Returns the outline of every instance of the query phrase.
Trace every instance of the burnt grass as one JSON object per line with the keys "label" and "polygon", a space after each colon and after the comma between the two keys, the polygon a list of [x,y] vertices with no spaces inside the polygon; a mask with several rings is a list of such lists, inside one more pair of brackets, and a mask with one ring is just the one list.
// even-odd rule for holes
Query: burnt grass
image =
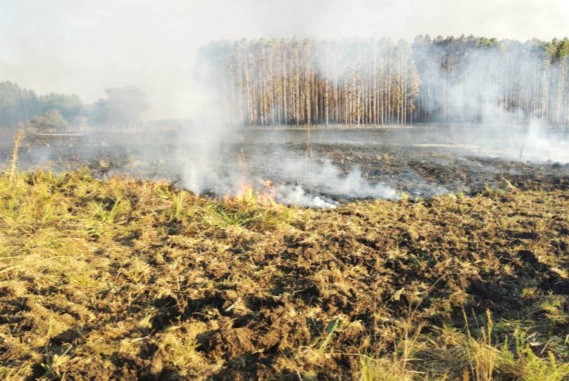
{"label": "burnt grass", "polygon": [[[396,372],[407,372],[408,379],[484,379],[471,350],[483,348],[491,353],[513,352],[511,362],[498,362],[489,375],[504,380],[522,379],[532,363],[553,369],[567,368],[569,356],[569,195],[564,178],[534,175],[527,181],[521,166],[518,174],[469,196],[451,194],[421,199],[355,201],[328,211],[262,204],[254,199],[220,200],[196,196],[165,183],[115,177],[102,181],[85,170],[57,175],[41,171],[17,174],[16,179],[0,176],[0,379],[127,379],[362,379],[370,367],[363,360],[372,358]],[[418,161],[416,170],[437,178],[440,174]],[[490,340],[483,337],[491,326]]]}
{"label": "burnt grass", "polygon": [[[455,130],[441,125],[400,129],[315,129],[312,133],[312,142],[308,147],[305,129],[281,130],[239,130],[216,142],[213,149],[204,149],[209,143],[185,136],[179,131],[160,132],[152,129],[132,132],[102,131],[76,136],[58,136],[28,135],[20,148],[19,168],[26,170],[41,168],[62,172],[88,167],[93,175],[103,179],[118,175],[126,175],[139,179],[168,180],[183,187],[183,168],[190,162],[204,163],[200,155],[214,156],[211,161],[220,178],[237,172],[252,179],[269,179],[278,184],[290,182],[289,178],[281,179],[281,163],[287,159],[308,159],[315,164],[328,160],[345,174],[358,167],[363,177],[372,184],[382,183],[411,197],[425,198],[448,193],[477,195],[488,187],[499,188],[508,183],[520,190],[561,190],[569,188],[569,164],[552,161],[533,161],[528,159],[530,147],[516,147],[514,152],[490,150],[482,144],[469,144],[468,138],[476,129],[465,127]],[[320,194],[343,203],[352,200],[348,195],[326,194],[320,189],[307,186],[300,177],[296,182],[302,185],[306,191],[315,196]],[[11,152],[10,138],[0,142],[0,163],[9,163]],[[492,130],[497,139],[511,144],[512,136]],[[567,133],[559,133],[559,141],[567,140]],[[224,196],[226,189],[217,195]],[[216,194],[213,189],[207,194]]]}
{"label": "burnt grass", "polygon": [[[303,131],[285,143],[243,140],[223,146],[220,153],[228,164],[244,158],[252,174],[279,181],[272,165],[284,151],[316,161],[328,159],[345,173],[358,166],[368,182],[382,182],[404,193],[400,201],[353,200],[325,194],[343,204],[334,210],[317,210],[269,204],[253,197],[227,200],[197,196],[174,186],[178,164],[170,139],[161,140],[150,136],[133,137],[128,147],[99,137],[69,140],[28,137],[20,150],[19,168],[49,167],[52,171],[19,172],[14,179],[0,174],[0,379],[161,379],[361,379],[365,380],[434,379],[565,380],[569,375],[569,165],[552,162],[538,163],[478,155],[445,145],[436,148],[405,143],[349,144],[336,140],[313,142],[308,152]],[[0,149],[2,162],[8,162],[11,148]]]}

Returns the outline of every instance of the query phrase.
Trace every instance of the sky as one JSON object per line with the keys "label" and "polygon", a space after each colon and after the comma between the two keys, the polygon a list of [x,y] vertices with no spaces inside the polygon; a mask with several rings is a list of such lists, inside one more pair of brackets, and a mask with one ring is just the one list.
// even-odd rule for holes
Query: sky
{"label": "sky", "polygon": [[104,97],[106,88],[129,85],[138,86],[148,95],[151,107],[146,117],[150,119],[187,117],[191,114],[189,105],[194,97],[192,79],[193,65],[198,47],[218,39],[311,37],[315,38],[372,37],[388,37],[394,40],[404,39],[410,41],[418,34],[452,36],[471,35],[522,40],[562,38],[569,35],[569,1],[563,0],[327,0],[0,0],[0,81],[13,81],[40,94],[52,92],[77,94],[87,103]]}

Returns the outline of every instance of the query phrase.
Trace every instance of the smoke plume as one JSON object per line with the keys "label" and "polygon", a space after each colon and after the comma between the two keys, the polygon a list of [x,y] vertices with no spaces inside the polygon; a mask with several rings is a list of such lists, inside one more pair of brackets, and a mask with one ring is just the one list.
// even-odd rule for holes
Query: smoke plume
{"label": "smoke plume", "polygon": [[[551,57],[544,55],[539,43],[520,43],[535,37],[548,40],[568,34],[569,14],[566,3],[555,1],[460,2],[445,0],[435,4],[416,1],[263,1],[259,0],[165,1],[106,0],[96,3],[55,0],[49,3],[7,0],[0,14],[0,77],[41,92],[77,93],[88,103],[96,101],[106,88],[136,85],[149,95],[150,118],[174,118],[175,131],[146,132],[142,134],[90,131],[91,141],[77,141],[72,149],[49,143],[41,147],[23,146],[21,158],[33,167],[61,162],[72,156],[95,164],[105,176],[122,171],[143,176],[177,179],[179,185],[200,194],[236,194],[244,182],[259,186],[261,180],[272,180],[278,201],[303,206],[332,207],[349,198],[397,198],[402,191],[424,197],[461,188],[459,178],[456,185],[442,184],[411,165],[397,174],[386,169],[391,150],[405,144],[411,150],[432,147],[453,152],[458,163],[483,172],[494,170],[472,157],[496,158],[518,162],[568,163],[569,82],[567,56],[560,50]],[[274,141],[258,145],[240,129],[247,113],[253,128],[283,120],[289,128],[301,127],[302,113],[290,110],[288,100],[269,108],[243,93],[265,94],[267,88],[276,88],[274,80],[253,66],[266,64],[268,55],[257,59],[252,51],[228,61],[222,50],[215,51],[221,62],[204,61],[198,52],[212,41],[224,40],[227,46],[248,44],[261,38],[273,41],[317,41],[300,54],[310,54],[310,59],[298,59],[299,67],[285,65],[284,74],[317,77],[327,90],[338,84],[351,91],[344,112],[338,114],[336,123],[373,126],[375,122],[401,124],[399,131],[375,136],[322,131],[300,140],[294,130],[283,129]],[[373,164],[334,158],[322,148],[360,144],[381,159]],[[358,115],[376,106],[379,98],[370,97],[368,103],[360,101],[373,92],[381,93],[381,86],[400,89],[384,97],[396,105],[400,96],[402,106],[385,115],[372,112],[368,118]],[[462,44],[461,35],[484,35],[499,38],[501,43],[485,49]],[[431,126],[445,126],[425,132],[415,129],[407,135],[402,125],[429,120]],[[233,70],[239,75],[232,79],[222,70],[246,62],[250,70]],[[412,157],[420,165],[448,165],[433,158]],[[311,113],[314,132],[329,120]],[[370,83],[380,67],[386,78]],[[414,36],[427,33],[433,36],[430,43]],[[235,84],[248,83],[246,91],[235,91]],[[288,55],[271,45],[272,54]],[[436,35],[458,36],[450,42]],[[297,93],[307,98],[312,88]],[[278,98],[278,92],[265,97]],[[316,106],[328,110],[320,101]]]}

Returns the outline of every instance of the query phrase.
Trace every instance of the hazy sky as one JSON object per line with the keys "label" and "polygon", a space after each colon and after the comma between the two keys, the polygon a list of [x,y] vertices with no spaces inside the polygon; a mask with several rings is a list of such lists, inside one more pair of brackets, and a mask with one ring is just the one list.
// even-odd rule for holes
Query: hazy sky
{"label": "hazy sky", "polygon": [[569,36],[569,1],[564,0],[331,0],[59,0],[0,0],[0,81],[9,80],[42,93],[51,92],[78,93],[87,103],[103,97],[105,88],[130,84],[138,86],[146,92],[153,107],[148,118],[188,116],[192,93],[191,72],[196,49],[210,40],[264,37],[386,37],[411,40],[418,34],[443,35],[474,35],[525,40],[535,37],[542,39]]}

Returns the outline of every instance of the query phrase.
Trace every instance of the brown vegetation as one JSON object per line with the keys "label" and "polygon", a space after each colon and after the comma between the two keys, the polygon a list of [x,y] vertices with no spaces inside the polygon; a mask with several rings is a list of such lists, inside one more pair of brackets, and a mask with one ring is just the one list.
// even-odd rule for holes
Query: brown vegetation
{"label": "brown vegetation", "polygon": [[367,380],[442,379],[485,380],[491,379],[564,380],[569,374],[569,197],[566,191],[503,191],[490,189],[474,198],[449,195],[426,201],[358,201],[334,210],[313,210],[258,204],[253,197],[222,201],[199,197],[164,184],[115,178],[102,182],[82,172],[59,175],[38,172],[0,177],[0,378],[5,379],[251,379],[256,378],[317,379],[359,378]]}

